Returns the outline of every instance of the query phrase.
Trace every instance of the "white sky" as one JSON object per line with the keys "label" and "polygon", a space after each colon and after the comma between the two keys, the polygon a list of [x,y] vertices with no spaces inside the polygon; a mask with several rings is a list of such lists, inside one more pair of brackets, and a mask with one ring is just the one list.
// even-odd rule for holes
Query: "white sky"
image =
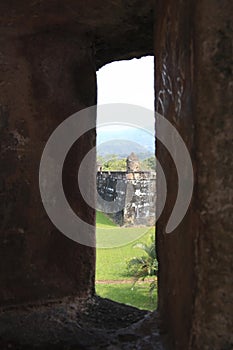
{"label": "white sky", "polygon": [[103,67],[97,72],[98,92],[98,104],[113,103],[129,103],[139,105],[154,110],[154,56],[148,56],[140,59],[135,59],[124,61],[117,61]]}
{"label": "white sky", "polygon": [[[109,103],[128,103],[145,107],[153,111],[154,109],[154,56],[147,56],[140,59],[136,59],[121,61],[117,61],[109,64],[103,67],[97,72],[98,94],[98,105]],[[125,137],[127,135],[122,131],[128,130],[127,138],[133,140],[135,136],[130,131],[131,127],[122,125],[114,125],[102,126],[101,116],[97,117],[97,145],[107,140]],[[154,136],[154,116],[151,116],[151,120],[145,121],[146,125],[152,125],[152,130],[151,143],[154,143],[153,134]]]}

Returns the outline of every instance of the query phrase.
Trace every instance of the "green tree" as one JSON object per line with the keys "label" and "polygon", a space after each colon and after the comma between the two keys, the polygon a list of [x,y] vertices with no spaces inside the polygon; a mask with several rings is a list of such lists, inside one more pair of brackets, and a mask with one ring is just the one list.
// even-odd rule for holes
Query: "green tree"
{"label": "green tree", "polygon": [[126,159],[118,159],[117,156],[107,160],[106,159],[102,165],[103,172],[104,171],[125,171],[126,169]]}
{"label": "green tree", "polygon": [[137,243],[132,247],[141,249],[144,253],[144,255],[140,257],[135,257],[131,259],[127,262],[127,266],[129,274],[134,277],[134,281],[133,286],[140,280],[145,281],[143,280],[147,277],[154,277],[153,281],[150,283],[150,287],[149,291],[152,296],[152,293],[156,287],[157,283],[156,284],[157,281],[155,277],[158,273],[158,263],[156,257],[155,238],[153,234],[150,236],[150,240],[148,244],[142,243]]}
{"label": "green tree", "polygon": [[[109,155],[102,156],[98,155],[97,158],[97,162],[102,165],[103,172],[104,171],[125,171],[126,169],[126,158],[119,158],[119,156],[115,154],[107,154]],[[140,161],[141,167],[144,170],[155,170],[156,163],[155,158],[156,157],[152,156],[148,158],[147,158],[142,161]]]}
{"label": "green tree", "polygon": [[153,156],[148,158],[147,158],[142,161],[142,168],[146,170],[155,170],[156,164],[155,157]]}

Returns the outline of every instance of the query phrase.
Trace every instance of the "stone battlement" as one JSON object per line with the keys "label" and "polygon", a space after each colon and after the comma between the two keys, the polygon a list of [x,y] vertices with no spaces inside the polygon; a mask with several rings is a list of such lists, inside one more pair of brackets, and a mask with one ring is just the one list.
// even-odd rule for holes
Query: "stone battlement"
{"label": "stone battlement", "polygon": [[[97,200],[98,207],[101,207],[103,211],[109,215],[117,224],[130,226],[139,225],[154,225],[155,221],[156,182],[156,173],[151,171],[138,171],[134,172],[120,171],[99,171],[97,174],[97,191],[100,197]],[[115,208],[120,208],[114,213],[110,212],[113,201],[116,205]]]}

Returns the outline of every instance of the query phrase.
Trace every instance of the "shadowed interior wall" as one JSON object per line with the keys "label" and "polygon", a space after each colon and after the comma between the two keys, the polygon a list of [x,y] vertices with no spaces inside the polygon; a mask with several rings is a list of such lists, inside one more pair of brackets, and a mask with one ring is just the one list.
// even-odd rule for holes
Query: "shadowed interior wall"
{"label": "shadowed interior wall", "polygon": [[233,145],[232,141],[233,129],[232,117],[233,105],[232,97],[233,93],[233,50],[232,46],[233,28],[232,18],[233,10],[233,1],[224,0],[220,2],[206,0],[197,2],[195,16],[195,52],[194,61],[195,97],[196,139],[196,155],[198,170],[198,188],[196,196],[196,203],[198,215],[198,237],[196,251],[196,258],[197,262],[196,271],[198,282],[195,292],[194,321],[191,348],[214,349],[230,349],[233,345],[233,336],[232,332],[233,326],[233,280],[232,276],[233,262],[232,207],[233,189],[232,185],[233,163]]}
{"label": "shadowed interior wall", "polygon": [[[0,269],[1,287],[0,296],[1,304],[35,300],[52,299],[67,295],[76,295],[85,296],[93,292],[95,257],[94,249],[82,246],[68,239],[56,229],[50,221],[43,207],[39,191],[39,165],[43,149],[49,137],[54,130],[66,117],[83,108],[96,103],[95,67],[93,63],[93,54],[87,39],[78,38],[70,32],[51,30],[52,31],[17,37],[9,35],[1,43],[1,105],[0,109],[1,133],[1,203],[1,231],[0,252],[1,260]],[[72,196],[76,182],[74,177],[77,172],[77,164],[89,148],[95,144],[95,131],[82,140],[79,150],[70,162],[66,190],[69,200],[75,203],[74,207],[77,211],[81,199],[78,193]],[[94,225],[94,210],[88,210],[82,204],[81,215]],[[94,182],[94,163],[87,171],[88,182]]]}
{"label": "shadowed interior wall", "polygon": [[[232,268],[233,264],[231,251],[232,247],[231,220],[232,200],[232,116],[232,26],[231,15],[233,11],[231,1],[177,1],[156,1],[157,14],[155,29],[156,81],[156,106],[158,112],[165,115],[179,131],[186,143],[192,156],[195,175],[195,185],[193,199],[185,219],[173,233],[165,234],[164,230],[169,216],[174,205],[177,192],[177,174],[173,163],[164,146],[157,142],[157,154],[166,175],[169,194],[165,210],[157,225],[157,245],[160,266],[159,277],[159,311],[166,331],[169,335],[171,349],[231,349],[233,344],[232,333]],[[158,202],[160,193],[160,180],[157,181]]]}
{"label": "shadowed interior wall", "polygon": [[[50,221],[43,207],[39,191],[39,167],[41,155],[49,136],[60,123],[72,114],[86,107],[96,104],[96,69],[104,64],[120,58],[127,58],[153,53],[152,34],[152,0],[143,5],[139,0],[106,2],[98,0],[78,1],[40,1],[30,2],[26,0],[13,2],[2,1],[0,5],[0,87],[1,91],[0,110],[0,140],[1,146],[0,167],[1,171],[0,182],[0,305],[38,301],[42,302],[67,296],[87,297],[94,293],[95,250],[78,244],[70,240],[60,233]],[[71,150],[66,159],[63,174],[63,183],[66,196],[71,206],[82,219],[93,225],[94,236],[95,213],[84,202],[77,187],[77,169],[84,155],[95,146],[95,129],[81,137]],[[95,162],[88,167],[86,174],[86,184],[89,189],[95,185]]]}
{"label": "shadowed interior wall", "polygon": [[[166,329],[170,337],[172,349],[187,349],[192,322],[193,294],[195,286],[195,247],[196,223],[192,206],[181,224],[170,234],[165,233],[165,228],[172,210],[175,204],[178,188],[177,174],[175,165],[164,145],[157,141],[157,156],[166,175],[168,194],[165,209],[157,224],[156,234],[159,265],[159,310]],[[193,50],[193,44],[192,1],[184,2],[162,1],[158,3],[158,14],[155,29],[156,96],[156,111],[165,116],[177,129],[185,142],[192,156],[195,142],[194,131],[195,123],[193,109],[193,64],[192,60]],[[157,180],[157,202],[160,202],[160,178]],[[167,130],[166,138],[172,138]],[[183,181],[185,181],[185,169],[183,169]],[[174,149],[178,146],[174,138]],[[183,155],[177,155],[182,159]]]}

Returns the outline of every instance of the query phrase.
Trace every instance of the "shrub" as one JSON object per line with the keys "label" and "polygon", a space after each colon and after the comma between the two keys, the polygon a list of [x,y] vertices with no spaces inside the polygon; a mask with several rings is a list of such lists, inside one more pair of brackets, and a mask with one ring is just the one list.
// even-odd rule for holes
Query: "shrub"
{"label": "shrub", "polygon": [[127,267],[129,275],[134,276],[134,281],[132,289],[136,283],[141,280],[144,281],[146,277],[154,277],[150,285],[149,291],[151,296],[157,285],[157,280],[155,277],[158,273],[158,263],[156,258],[155,239],[154,235],[150,235],[150,241],[148,244],[142,243],[137,243],[132,247],[141,249],[145,254],[140,257],[135,257],[131,259],[127,262]]}

